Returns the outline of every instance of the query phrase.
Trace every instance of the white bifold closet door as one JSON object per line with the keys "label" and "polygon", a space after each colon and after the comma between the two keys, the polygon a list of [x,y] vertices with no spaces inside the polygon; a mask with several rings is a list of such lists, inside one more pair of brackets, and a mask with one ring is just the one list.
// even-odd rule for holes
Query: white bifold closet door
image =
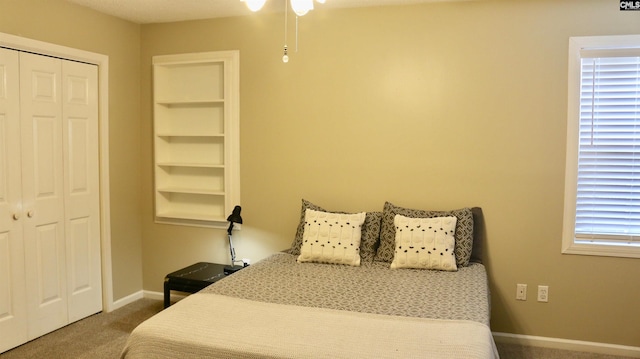
{"label": "white bifold closet door", "polygon": [[22,202],[19,110],[20,106],[19,91],[19,52],[0,49],[0,352],[4,351],[27,341],[27,320],[26,297],[25,265],[22,218]]}
{"label": "white bifold closet door", "polygon": [[[102,310],[102,289],[101,285],[98,151],[97,66],[11,50],[0,49],[11,62],[15,55],[6,53],[17,53],[19,73],[19,87],[7,89],[5,110],[0,117],[0,153],[0,237],[0,266],[9,270],[0,282],[0,290],[6,294],[0,300],[0,337],[25,335],[26,340],[15,338],[17,343],[32,339]],[[0,352],[16,345],[0,340]],[[14,100],[17,96],[20,100],[16,117]],[[3,235],[8,248],[5,253],[2,241]],[[15,65],[5,65],[8,74]],[[4,182],[6,190],[6,199],[2,197]],[[8,77],[16,81],[12,72]]]}

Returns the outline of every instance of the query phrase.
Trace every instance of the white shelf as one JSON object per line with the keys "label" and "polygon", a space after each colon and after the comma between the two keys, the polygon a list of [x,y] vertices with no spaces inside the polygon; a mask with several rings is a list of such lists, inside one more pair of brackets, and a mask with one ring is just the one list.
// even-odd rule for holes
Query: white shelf
{"label": "white shelf", "polygon": [[186,188],[172,187],[164,187],[156,189],[160,192],[167,193],[176,193],[199,194],[206,195],[221,196],[225,196],[225,191],[219,191],[203,189]]}
{"label": "white shelf", "polygon": [[194,133],[157,133],[156,136],[161,137],[218,137],[222,138],[226,135],[222,134],[214,134]]}
{"label": "white shelf", "polygon": [[204,215],[200,213],[180,212],[166,212],[157,214],[157,217],[168,219],[168,218],[190,220],[214,222],[226,222],[225,217],[220,217],[210,216]]}
{"label": "white shelf", "polygon": [[156,104],[169,107],[174,106],[199,105],[214,104],[219,104],[224,103],[224,99],[195,99],[197,100],[189,99],[165,99],[156,101]]}
{"label": "white shelf", "polygon": [[186,167],[207,168],[223,168],[226,166],[218,164],[196,163],[173,162],[158,162],[157,164],[158,166],[167,167]]}
{"label": "white shelf", "polygon": [[238,51],[218,52],[157,56],[153,58],[154,80],[154,114],[155,210],[156,222],[161,223],[218,227],[226,222],[225,218],[239,202],[239,90]]}

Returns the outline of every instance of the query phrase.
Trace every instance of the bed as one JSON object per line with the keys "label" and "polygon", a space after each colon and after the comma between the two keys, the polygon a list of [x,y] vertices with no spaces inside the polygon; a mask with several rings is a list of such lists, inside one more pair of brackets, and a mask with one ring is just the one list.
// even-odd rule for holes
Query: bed
{"label": "bed", "polygon": [[[274,254],[182,300],[138,326],[129,337],[121,357],[126,359],[147,358],[467,358],[497,358],[498,354],[489,328],[490,312],[490,295],[485,267],[479,262],[481,243],[481,210],[468,208],[452,211],[424,211],[398,207],[386,202],[383,212],[368,212],[357,217],[339,212],[329,212],[303,199],[300,223],[291,250]],[[415,238],[415,231],[437,222],[437,231],[446,232],[446,218],[455,222],[448,235],[453,234],[453,244],[445,241],[432,247],[446,254],[453,252],[447,262],[426,261],[427,266],[442,266],[438,270],[422,268],[420,262],[408,259],[403,263],[397,259],[410,252],[400,248],[401,229]],[[341,223],[353,225],[359,245],[350,252],[348,231],[342,228],[339,236],[327,239],[325,247],[341,242],[340,255],[318,256],[309,251],[309,242],[319,245],[311,235],[312,222],[327,219],[335,225]],[[310,220],[312,212],[319,213],[317,220]],[[318,225],[320,237],[328,232]],[[444,255],[429,254],[431,258],[442,259]],[[418,249],[413,238],[412,249]]]}

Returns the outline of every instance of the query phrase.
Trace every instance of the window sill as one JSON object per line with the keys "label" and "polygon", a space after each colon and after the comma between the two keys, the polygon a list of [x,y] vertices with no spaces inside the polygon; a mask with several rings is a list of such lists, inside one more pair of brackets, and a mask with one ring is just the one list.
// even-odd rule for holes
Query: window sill
{"label": "window sill", "polygon": [[578,243],[571,241],[568,245],[563,243],[562,253],[566,254],[585,255],[615,257],[634,258],[640,258],[640,245],[614,244],[603,244],[579,242]]}

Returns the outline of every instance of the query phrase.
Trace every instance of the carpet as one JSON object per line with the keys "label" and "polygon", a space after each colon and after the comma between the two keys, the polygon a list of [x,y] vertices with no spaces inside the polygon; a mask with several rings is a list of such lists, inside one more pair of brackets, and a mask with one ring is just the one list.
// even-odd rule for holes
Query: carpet
{"label": "carpet", "polygon": [[140,323],[162,310],[163,306],[162,301],[147,299],[142,299],[109,313],[99,313],[69,325],[15,348],[0,355],[1,359],[56,358],[98,359],[107,358],[111,359],[118,358],[131,331]]}
{"label": "carpet", "polygon": [[[131,331],[139,324],[164,309],[162,300],[142,299],[109,313],[99,313],[74,323],[15,348],[0,355],[0,359],[27,359],[31,358],[64,359],[117,359]],[[527,346],[514,344],[496,343],[501,359],[625,359],[624,357]]]}

